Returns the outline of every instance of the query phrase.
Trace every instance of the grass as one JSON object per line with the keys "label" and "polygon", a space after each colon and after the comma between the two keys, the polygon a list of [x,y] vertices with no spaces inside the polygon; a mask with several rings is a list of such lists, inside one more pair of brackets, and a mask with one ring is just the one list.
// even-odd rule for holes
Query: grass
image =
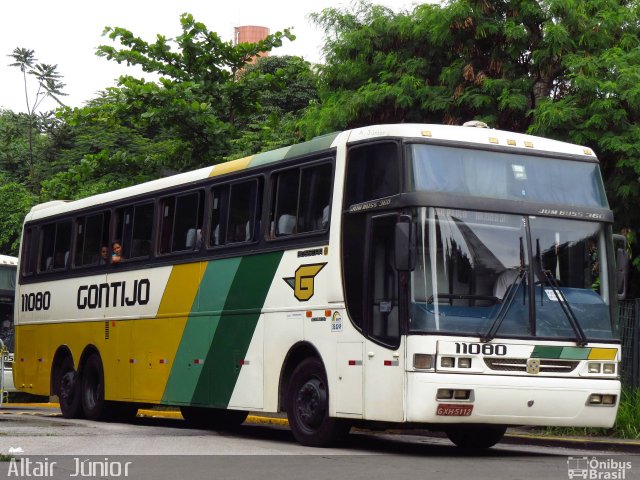
{"label": "grass", "polygon": [[622,438],[640,439],[640,389],[623,388],[621,399],[614,429],[616,431],[616,435]]}
{"label": "grass", "polygon": [[0,462],[10,462],[12,458],[14,458],[13,456],[4,454],[0,454]]}
{"label": "grass", "polygon": [[546,428],[545,433],[552,435],[571,436],[604,436],[628,439],[640,439],[640,389],[633,389],[628,387],[624,387],[621,395],[618,412],[614,426],[610,429],[600,428],[553,427]]}

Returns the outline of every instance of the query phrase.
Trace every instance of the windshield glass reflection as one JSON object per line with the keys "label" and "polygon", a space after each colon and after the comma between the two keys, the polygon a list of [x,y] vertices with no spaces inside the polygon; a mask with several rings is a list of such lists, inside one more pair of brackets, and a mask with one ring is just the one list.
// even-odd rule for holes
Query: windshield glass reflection
{"label": "windshield glass reflection", "polygon": [[[577,328],[563,308],[565,302],[588,338],[613,339],[608,303],[605,237],[603,225],[591,222],[571,221],[548,218],[529,218],[517,215],[443,209],[417,208],[413,216],[417,226],[417,265],[412,274],[410,299],[411,330],[417,331],[461,333],[485,336],[493,329],[498,336],[527,336],[577,338]],[[530,310],[535,310],[535,322],[530,321]],[[535,309],[529,309],[530,300],[535,302]],[[528,232],[531,236],[531,250],[527,241]],[[535,294],[529,299],[531,289]]]}

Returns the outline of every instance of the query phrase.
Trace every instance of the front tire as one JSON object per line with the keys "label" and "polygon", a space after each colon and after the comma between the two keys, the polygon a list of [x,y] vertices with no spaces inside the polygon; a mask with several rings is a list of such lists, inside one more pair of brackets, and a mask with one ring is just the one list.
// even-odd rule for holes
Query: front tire
{"label": "front tire", "polygon": [[501,441],[506,431],[506,427],[499,426],[473,425],[461,425],[448,428],[446,431],[447,437],[458,447],[466,449],[486,449],[492,447]]}
{"label": "front tire", "polygon": [[287,397],[287,414],[290,427],[295,438],[301,445],[316,447],[328,446],[338,440],[346,434],[350,427],[346,422],[329,416],[329,393],[325,370],[319,358],[307,358],[298,365],[293,372],[290,379]]}
{"label": "front tire", "polygon": [[94,353],[89,355],[83,367],[82,372],[81,391],[82,405],[86,418],[92,420],[98,420],[103,418],[106,413],[104,395],[104,376],[102,363],[99,355]]}

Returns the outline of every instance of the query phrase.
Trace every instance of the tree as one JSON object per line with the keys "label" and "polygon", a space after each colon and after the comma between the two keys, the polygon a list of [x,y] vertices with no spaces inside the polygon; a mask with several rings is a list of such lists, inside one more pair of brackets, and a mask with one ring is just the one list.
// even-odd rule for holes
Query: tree
{"label": "tree", "polygon": [[[62,91],[65,85],[61,80],[62,76],[57,72],[57,65],[37,63],[34,50],[17,47],[9,56],[15,60],[9,65],[20,68],[23,75],[25,102],[28,121],[27,125],[29,148],[28,165],[29,185],[36,190],[35,171],[36,162],[34,156],[34,132],[37,132],[43,118],[38,116],[37,112],[45,99],[51,98],[61,106],[64,106],[59,97],[67,95]],[[34,96],[30,101],[27,75],[35,76],[38,86]],[[52,111],[44,115],[45,120],[52,116]]]}
{"label": "tree", "polygon": [[25,216],[38,199],[25,187],[17,182],[8,180],[0,174],[0,211],[2,214],[0,217],[0,251],[5,254],[17,256],[18,252],[22,226]]}
{"label": "tree", "polygon": [[253,64],[247,66],[238,77],[239,87],[246,91],[253,90],[257,98],[257,111],[253,114],[247,115],[239,125],[240,137],[233,140],[231,157],[242,157],[257,153],[262,150],[274,149],[299,142],[301,137],[296,125],[307,107],[318,101],[317,90],[318,76],[312,71],[310,63],[299,57],[291,56],[270,56],[260,58]]}
{"label": "tree", "polygon": [[104,33],[124,46],[120,49],[104,45],[98,47],[97,54],[110,60],[140,66],[143,71],[159,76],[157,83],[127,76],[120,77],[118,91],[111,90],[110,95],[118,96],[118,103],[109,105],[109,112],[117,122],[135,129],[148,138],[175,139],[180,141],[187,150],[181,150],[172,163],[175,170],[183,170],[221,161],[229,154],[232,139],[238,137],[238,128],[247,116],[253,115],[258,109],[258,89],[246,89],[246,84],[236,81],[240,73],[252,58],[281,45],[284,38],[295,39],[288,30],[278,32],[255,44],[242,43],[237,45],[222,41],[216,33],[208,30],[204,24],[195,21],[192,15],[186,13],[180,17],[182,33],[172,40],[158,34],[155,43],[148,43],[122,28],[107,28]]}

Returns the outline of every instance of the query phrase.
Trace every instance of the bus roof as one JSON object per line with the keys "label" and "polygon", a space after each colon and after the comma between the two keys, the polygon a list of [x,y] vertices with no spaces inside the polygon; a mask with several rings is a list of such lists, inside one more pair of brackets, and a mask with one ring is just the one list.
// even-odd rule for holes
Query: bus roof
{"label": "bus roof", "polygon": [[595,154],[591,149],[573,144],[536,136],[488,128],[480,128],[472,126],[461,126],[426,124],[391,124],[387,125],[378,125],[358,128],[350,131],[349,142],[353,142],[382,137],[399,137],[422,138],[469,145],[474,144],[488,146],[500,146],[531,150],[532,152],[561,154],[581,157],[586,160],[597,161]]}
{"label": "bus roof", "polygon": [[0,266],[12,265],[13,266],[17,265],[18,261],[19,260],[15,257],[0,254]]}
{"label": "bus roof", "polygon": [[540,137],[486,128],[428,124],[390,124],[363,127],[317,137],[309,141],[184,173],[179,174],[74,201],[54,201],[34,206],[24,221],[34,220],[137,196],[226,174],[327,150],[341,143],[348,143],[387,137],[400,138],[421,138],[458,144],[512,147],[537,152],[562,154],[582,157],[586,160],[598,161],[590,149],[576,145]]}

